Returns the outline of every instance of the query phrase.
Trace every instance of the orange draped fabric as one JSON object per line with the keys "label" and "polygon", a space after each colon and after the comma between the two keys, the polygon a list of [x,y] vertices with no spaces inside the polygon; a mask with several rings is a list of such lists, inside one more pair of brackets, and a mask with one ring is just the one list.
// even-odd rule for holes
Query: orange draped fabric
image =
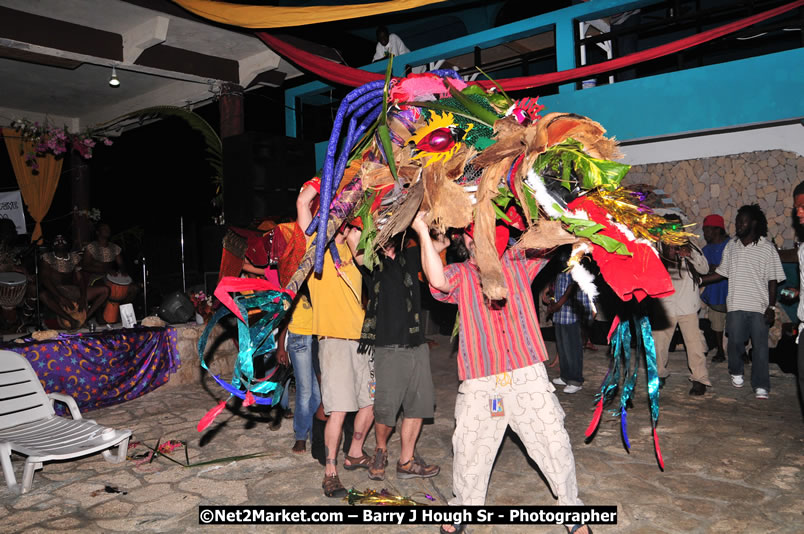
{"label": "orange draped fabric", "polygon": [[37,242],[41,239],[42,233],[41,222],[49,210],[59,181],[63,162],[62,158],[57,158],[50,154],[37,158],[39,170],[34,172],[33,168],[24,161],[24,152],[33,152],[33,145],[29,142],[24,142],[19,133],[9,128],[3,128],[2,132],[16,178],[23,198],[29,213],[36,223],[31,242]]}
{"label": "orange draped fabric", "polygon": [[198,16],[221,23],[254,29],[263,28],[274,28],[298,26],[371,16],[379,14],[401,11],[446,1],[447,0],[394,0],[364,4],[342,5],[327,5],[298,7],[247,5],[208,0],[172,0],[177,4]]}

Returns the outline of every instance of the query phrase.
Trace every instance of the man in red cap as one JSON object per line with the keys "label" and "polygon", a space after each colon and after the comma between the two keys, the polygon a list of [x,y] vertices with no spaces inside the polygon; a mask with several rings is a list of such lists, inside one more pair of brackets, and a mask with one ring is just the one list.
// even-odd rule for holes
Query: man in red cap
{"label": "man in red cap", "polygon": [[[726,300],[728,292],[728,280],[723,280],[712,284],[706,285],[701,298],[708,308],[708,316],[711,326],[716,338],[716,354],[711,361],[715,363],[726,361],[723,346],[723,335],[725,327],[726,313]],[[716,268],[720,265],[724,249],[729,241],[729,237],[726,231],[723,216],[716,214],[710,214],[703,219],[703,232],[707,245],[703,247],[702,251],[709,265],[709,273],[714,273]]]}
{"label": "man in red cap", "polygon": [[[542,256],[528,254],[523,250],[506,250],[508,236],[506,230],[496,231],[495,243],[501,256],[502,272],[508,294],[506,301],[490,302],[483,297],[478,268],[474,256],[475,242],[469,233],[464,233],[464,243],[470,256],[467,261],[443,266],[423,213],[419,213],[411,226],[419,236],[423,268],[433,296],[440,301],[457,304],[460,316],[458,370],[461,382],[455,408],[456,427],[453,437],[453,498],[449,503],[456,506],[483,505],[495,457],[509,425],[517,434],[549,483],[560,505],[582,505],[578,492],[574,459],[569,438],[564,426],[564,415],[544,366],[547,354],[536,316],[531,288],[532,281],[548,260]],[[462,532],[464,524],[442,525],[441,532]],[[588,526],[576,525],[572,532],[587,534]]]}

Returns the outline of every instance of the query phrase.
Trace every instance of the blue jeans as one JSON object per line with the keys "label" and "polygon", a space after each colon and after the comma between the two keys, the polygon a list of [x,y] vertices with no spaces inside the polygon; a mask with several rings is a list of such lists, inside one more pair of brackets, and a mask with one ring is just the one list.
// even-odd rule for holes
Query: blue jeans
{"label": "blue jeans", "polygon": [[726,319],[726,333],[728,337],[728,369],[730,374],[742,376],[744,371],[744,364],[741,357],[745,349],[744,345],[750,337],[752,344],[752,360],[751,385],[753,389],[762,388],[770,392],[769,369],[769,359],[768,338],[769,328],[762,313],[742,311],[728,311]]}
{"label": "blue jeans", "polygon": [[299,335],[288,331],[287,338],[287,349],[294,371],[296,386],[294,424],[295,440],[306,440],[311,430],[313,417],[321,401],[321,397],[318,383],[313,367],[312,343],[313,339],[311,335]]}
{"label": "blue jeans", "polygon": [[583,384],[583,349],[580,322],[576,322],[568,324],[554,324],[555,335],[560,365],[560,377],[566,384],[579,386]]}

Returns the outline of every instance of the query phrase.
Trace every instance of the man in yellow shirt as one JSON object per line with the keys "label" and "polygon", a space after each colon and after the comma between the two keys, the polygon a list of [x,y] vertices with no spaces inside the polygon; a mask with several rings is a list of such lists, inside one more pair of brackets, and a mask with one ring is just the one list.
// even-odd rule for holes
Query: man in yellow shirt
{"label": "man in yellow shirt", "polygon": [[[319,340],[319,357],[321,368],[321,394],[325,413],[329,415],[325,431],[325,451],[326,455],[325,476],[322,485],[326,497],[345,497],[346,492],[337,475],[337,452],[344,420],[348,412],[357,412],[354,423],[354,432],[349,452],[345,455],[344,468],[350,470],[369,467],[371,459],[363,450],[363,443],[373,421],[374,378],[369,356],[357,352],[364,317],[361,274],[354,262],[347,239],[356,243],[360,236],[360,230],[346,225],[333,238],[342,262],[337,269],[330,254],[326,254],[321,275],[312,274],[307,282],[313,307],[312,332]],[[311,206],[318,193],[312,186],[305,186],[297,198],[297,221],[302,229],[306,229],[312,220]]]}

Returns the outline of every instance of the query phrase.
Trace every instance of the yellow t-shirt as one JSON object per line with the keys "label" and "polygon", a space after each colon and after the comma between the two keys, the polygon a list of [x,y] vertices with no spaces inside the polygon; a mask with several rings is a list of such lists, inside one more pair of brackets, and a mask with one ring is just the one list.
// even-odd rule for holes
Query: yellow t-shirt
{"label": "yellow t-shirt", "polygon": [[312,335],[313,314],[312,307],[309,300],[305,295],[301,295],[296,303],[291,316],[291,319],[288,325],[288,330],[292,333],[298,335]]}
{"label": "yellow t-shirt", "polygon": [[343,278],[337,274],[330,252],[325,252],[324,266],[320,277],[314,273],[309,276],[308,283],[313,308],[312,319],[312,331],[313,335],[359,340],[361,335],[364,313],[362,305],[362,282],[360,273],[353,260],[351,252],[347,244],[336,245],[342,262],[341,271]]}

